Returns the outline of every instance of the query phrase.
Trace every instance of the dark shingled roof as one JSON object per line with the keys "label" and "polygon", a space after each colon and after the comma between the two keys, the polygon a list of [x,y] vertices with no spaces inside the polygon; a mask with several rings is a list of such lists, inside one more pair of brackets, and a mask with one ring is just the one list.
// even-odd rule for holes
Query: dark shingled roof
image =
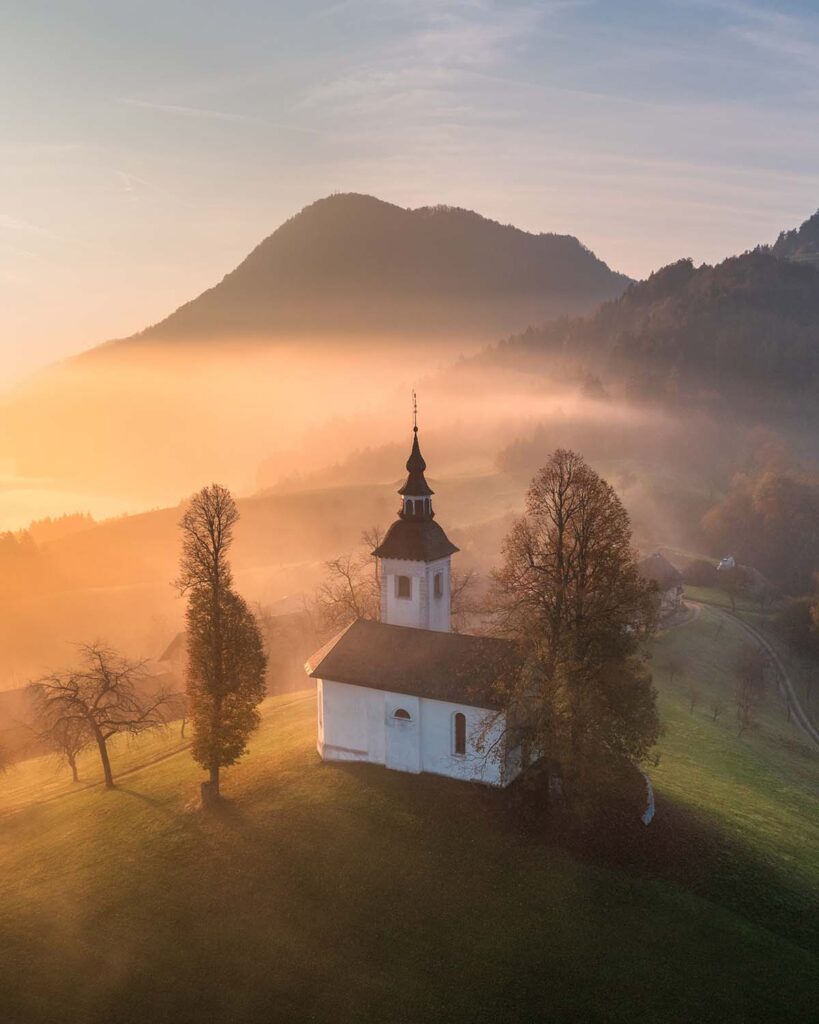
{"label": "dark shingled roof", "polygon": [[370,688],[480,707],[493,708],[499,706],[494,683],[515,664],[515,646],[507,640],[425,630],[358,619],[312,656],[304,667],[311,677]]}
{"label": "dark shingled roof", "polygon": [[376,557],[383,558],[404,559],[414,561],[431,562],[455,553],[459,550],[448,538],[442,528],[431,519],[402,518],[393,523],[388,530],[382,542],[373,552]]}
{"label": "dark shingled roof", "polygon": [[171,661],[178,657],[183,656],[186,652],[186,644],[187,636],[185,630],[176,634],[158,659],[159,662]]}
{"label": "dark shingled roof", "polygon": [[637,567],[643,578],[657,583],[659,590],[664,591],[683,584],[683,576],[659,551],[655,553],[639,562]]}

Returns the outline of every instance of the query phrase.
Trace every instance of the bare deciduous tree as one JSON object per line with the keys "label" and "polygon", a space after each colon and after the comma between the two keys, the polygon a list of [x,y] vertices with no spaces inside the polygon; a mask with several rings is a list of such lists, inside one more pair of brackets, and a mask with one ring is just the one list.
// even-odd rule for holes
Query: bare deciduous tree
{"label": "bare deciduous tree", "polygon": [[462,573],[454,571],[451,573],[450,588],[450,607],[452,627],[453,631],[459,633],[468,631],[473,620],[479,613],[481,609],[476,594],[478,579],[477,574],[472,570],[468,570]]}
{"label": "bare deciduous tree", "polygon": [[315,595],[314,603],[314,616],[319,634],[326,635],[335,633],[359,618],[376,620],[380,618],[381,583],[379,572],[379,561],[372,553],[380,544],[383,539],[382,531],[374,525],[362,533],[363,550],[336,558],[325,563],[326,574]]}
{"label": "bare deciduous tree", "polygon": [[724,710],[725,708],[725,701],[721,698],[715,695],[708,704],[711,712],[713,722],[716,722]]}
{"label": "bare deciduous tree", "polygon": [[326,577],[319,587],[316,596],[320,619],[326,632],[336,632],[356,619],[378,619],[380,615],[380,586],[373,575],[370,556],[360,554],[356,555],[350,554],[325,562]]}
{"label": "bare deciduous tree", "polygon": [[669,682],[673,684],[675,676],[684,674],[689,666],[689,659],[685,654],[675,651],[671,651],[666,660],[666,669],[668,674]]}
{"label": "bare deciduous tree", "polygon": [[737,680],[735,696],[738,732],[738,737],[756,725],[756,712],[764,700],[765,677],[767,658],[764,652],[759,648],[747,643],[740,651],[735,662],[735,672]]}
{"label": "bare deciduous tree", "polygon": [[80,645],[81,668],[47,676],[31,685],[40,732],[58,742],[80,736],[83,729],[87,730],[89,741],[97,745],[107,789],[113,788],[114,782],[107,743],[112,737],[121,733],[134,735],[164,725],[168,696],[163,689],[150,696],[142,695],[137,685],[144,680],[142,663],[130,661],[113,650],[98,643]]}
{"label": "bare deciduous tree", "polygon": [[58,757],[67,764],[71,770],[73,783],[79,782],[79,776],[77,760],[79,754],[93,742],[93,737],[85,721],[76,719],[59,718],[52,728],[40,732],[38,738],[44,742],[57,753]]}

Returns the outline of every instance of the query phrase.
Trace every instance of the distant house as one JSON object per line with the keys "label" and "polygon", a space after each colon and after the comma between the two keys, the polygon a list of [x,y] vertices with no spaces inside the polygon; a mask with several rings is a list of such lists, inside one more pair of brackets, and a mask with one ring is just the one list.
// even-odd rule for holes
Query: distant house
{"label": "distant house", "polygon": [[451,555],[458,551],[434,519],[431,497],[415,428],[406,484],[399,491],[402,501],[398,516],[374,554],[379,560],[381,587],[381,621],[356,620],[309,659],[305,669],[317,682],[317,750],[325,761],[365,761],[408,773],[427,772],[499,786],[508,785],[522,769],[521,746],[512,740],[505,713],[498,701],[494,684],[514,655],[513,644],[500,640],[451,632]]}
{"label": "distant house", "polygon": [[181,679],[185,677],[187,658],[186,633],[182,631],[177,633],[157,660],[158,664],[164,672],[177,676]]}
{"label": "distant house", "polygon": [[660,598],[660,607],[659,612],[661,621],[669,618],[681,609],[683,604],[683,574],[658,551],[638,563],[638,569],[643,578],[656,584]]}

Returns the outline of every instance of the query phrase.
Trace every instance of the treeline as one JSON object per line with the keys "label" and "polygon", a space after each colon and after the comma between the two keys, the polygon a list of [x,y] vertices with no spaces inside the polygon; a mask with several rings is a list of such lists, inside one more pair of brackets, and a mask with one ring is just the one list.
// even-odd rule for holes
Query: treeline
{"label": "treeline", "polygon": [[783,260],[759,251],[728,259],[719,265],[695,267],[690,259],[681,260],[654,273],[645,281],[632,285],[620,298],[605,304],[591,317],[562,318],[514,337],[484,354],[481,361],[532,368],[544,360],[560,367],[580,367],[599,376],[607,387],[614,381],[627,397],[663,401],[700,401],[716,406],[725,401],[738,405],[764,397],[769,409],[788,408],[796,398],[815,398],[819,392],[819,271],[808,263]]}
{"label": "treeline", "polygon": [[55,581],[54,569],[41,549],[49,543],[63,538],[94,525],[94,519],[89,514],[75,513],[52,518],[48,517],[32,522],[27,529],[14,532],[8,531],[0,533],[0,595],[10,595],[33,592]]}
{"label": "treeline", "polygon": [[819,566],[819,477],[788,471],[763,470],[755,474],[740,474],[734,477],[728,492],[704,517],[702,528],[711,548],[734,556],[740,563],[753,566],[767,577],[775,586],[786,594],[799,595],[812,589]]}

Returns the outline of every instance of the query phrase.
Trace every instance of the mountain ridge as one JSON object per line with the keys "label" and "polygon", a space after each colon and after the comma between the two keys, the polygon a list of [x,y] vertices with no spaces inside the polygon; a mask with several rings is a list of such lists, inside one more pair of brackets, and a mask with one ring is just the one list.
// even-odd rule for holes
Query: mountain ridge
{"label": "mountain ridge", "polygon": [[242,262],[217,283],[161,320],[126,339],[116,339],[105,346],[159,340],[317,333],[409,333],[420,330],[443,334],[464,332],[498,336],[511,328],[555,315],[585,311],[622,292],[631,279],[610,269],[574,236],[527,232],[459,207],[431,206],[408,209],[360,193],[341,193],[319,199],[289,219],[255,247]]}

